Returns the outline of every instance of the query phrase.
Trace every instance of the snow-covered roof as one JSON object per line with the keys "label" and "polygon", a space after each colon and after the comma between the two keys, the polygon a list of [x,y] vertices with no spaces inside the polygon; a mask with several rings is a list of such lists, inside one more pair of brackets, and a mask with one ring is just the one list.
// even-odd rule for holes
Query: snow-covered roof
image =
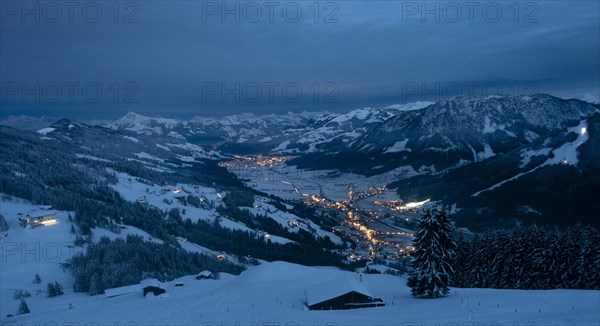
{"label": "snow-covered roof", "polygon": [[198,274],[198,276],[201,276],[210,277],[212,274],[213,273],[207,270],[205,270]]}
{"label": "snow-covered roof", "polygon": [[365,285],[354,278],[346,277],[325,283],[319,284],[312,288],[306,290],[307,302],[309,306],[328,300],[353,291],[370,297],[374,297]]}
{"label": "snow-covered roof", "polygon": [[142,281],[141,280],[140,286],[143,288],[150,286],[152,286],[162,288],[162,283],[156,279],[154,278],[149,278]]}
{"label": "snow-covered roof", "polygon": [[135,285],[130,285],[116,288],[106,289],[105,292],[105,297],[108,298],[122,295],[141,291],[141,289],[140,284],[133,284]]}
{"label": "snow-covered roof", "polygon": [[54,215],[58,212],[51,210],[35,210],[37,211],[32,211],[26,216],[33,218],[38,218],[46,216]]}

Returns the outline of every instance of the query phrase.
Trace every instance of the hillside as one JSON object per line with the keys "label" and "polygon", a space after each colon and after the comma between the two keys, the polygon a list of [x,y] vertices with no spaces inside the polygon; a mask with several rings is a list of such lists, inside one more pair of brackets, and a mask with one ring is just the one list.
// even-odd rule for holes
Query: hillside
{"label": "hillside", "polygon": [[[587,326],[598,325],[600,298],[597,291],[553,290],[549,291],[531,291],[472,289],[452,289],[451,295],[443,299],[429,300],[411,298],[404,279],[388,275],[365,275],[362,280],[372,293],[386,302],[388,306],[376,308],[339,311],[308,311],[305,305],[305,289],[320,285],[326,285],[341,278],[358,278],[357,274],[338,270],[310,267],[278,262],[273,262],[250,268],[238,277],[222,273],[220,280],[197,281],[192,277],[183,277],[166,285],[166,293],[156,297],[143,297],[141,293],[133,293],[113,298],[83,296],[71,293],[55,298],[32,298],[30,306],[30,314],[2,320],[18,323],[42,323],[59,320],[69,323],[125,324],[129,323],[182,325],[254,323],[309,325],[374,325],[397,325],[405,323],[429,324],[444,323],[476,323],[500,325],[509,325],[533,323],[541,324]],[[183,287],[175,287],[174,283],[182,283]],[[3,312],[9,312],[13,308],[3,308]],[[68,304],[72,304],[73,309],[68,309]]]}

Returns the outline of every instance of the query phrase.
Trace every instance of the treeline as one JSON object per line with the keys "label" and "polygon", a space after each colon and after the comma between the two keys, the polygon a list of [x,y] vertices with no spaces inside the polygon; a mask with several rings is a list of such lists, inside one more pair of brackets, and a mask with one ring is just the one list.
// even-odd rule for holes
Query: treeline
{"label": "treeline", "polygon": [[146,242],[139,236],[128,235],[125,241],[119,238],[112,241],[106,237],[101,238],[99,242],[88,246],[85,254],[79,253],[74,256],[64,265],[72,271],[74,278],[74,292],[87,292],[93,295],[104,293],[105,289],[113,288],[127,285],[136,284],[146,278],[156,278],[162,281],[167,281],[186,275],[196,274],[204,270],[208,270],[212,272],[224,272],[238,275],[244,268],[226,261],[219,261],[211,256],[180,250],[166,243],[161,244],[150,242]]}
{"label": "treeline", "polygon": [[[291,232],[269,216],[260,214],[252,214],[249,210],[240,207],[254,207],[254,193],[250,191],[236,190],[228,194],[224,199],[225,206],[218,207],[217,211],[223,215],[243,223],[250,228],[264,231],[270,234],[280,236],[305,245],[329,249],[344,249],[344,247],[333,243],[329,237],[316,237],[310,232],[300,228],[297,232]],[[283,211],[289,211],[283,204],[279,204],[279,209]],[[276,203],[273,200],[270,204]]]}
{"label": "treeline", "polygon": [[312,240],[305,243],[288,243],[284,244],[276,243],[264,238],[260,235],[246,231],[229,229],[221,226],[218,220],[214,222],[209,222],[202,220],[192,223],[188,218],[180,225],[174,231],[186,238],[192,242],[217,251],[222,251],[236,255],[243,259],[248,256],[261,259],[268,261],[286,261],[299,264],[313,266],[335,266],[346,269],[354,269],[355,265],[344,263],[342,256],[322,248],[319,243],[311,236]]}
{"label": "treeline", "polygon": [[592,227],[577,225],[562,231],[556,228],[543,228],[535,226],[510,230],[489,231],[468,241],[460,237],[456,244],[453,266],[453,272],[450,278],[450,285],[456,287],[465,287],[511,289],[600,289],[600,233]]}

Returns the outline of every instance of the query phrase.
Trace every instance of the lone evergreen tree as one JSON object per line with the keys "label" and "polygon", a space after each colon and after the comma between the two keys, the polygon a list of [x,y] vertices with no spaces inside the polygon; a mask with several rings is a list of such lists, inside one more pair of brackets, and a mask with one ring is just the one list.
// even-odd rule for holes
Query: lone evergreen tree
{"label": "lone evergreen tree", "polygon": [[41,276],[40,278],[39,274],[35,274],[35,276],[33,282],[35,284],[41,284]]}
{"label": "lone evergreen tree", "polygon": [[25,300],[21,299],[17,313],[17,315],[25,314],[30,313],[30,311],[27,304]]}
{"label": "lone evergreen tree", "polygon": [[55,297],[57,295],[55,287],[53,283],[48,283],[47,286],[47,297],[52,298],[50,297]]}
{"label": "lone evergreen tree", "polygon": [[426,211],[420,222],[415,236],[414,245],[415,248],[412,265],[413,268],[408,279],[407,285],[411,288],[411,294],[414,296],[425,296],[431,298],[446,296],[449,291],[448,287],[450,275],[452,274],[452,261],[454,257],[454,250],[455,244],[452,238],[452,233],[453,227],[445,211],[441,209],[437,209],[434,216],[431,211]]}
{"label": "lone evergreen tree", "polygon": [[64,294],[62,285],[58,282],[56,280],[54,284],[55,294],[56,296]]}

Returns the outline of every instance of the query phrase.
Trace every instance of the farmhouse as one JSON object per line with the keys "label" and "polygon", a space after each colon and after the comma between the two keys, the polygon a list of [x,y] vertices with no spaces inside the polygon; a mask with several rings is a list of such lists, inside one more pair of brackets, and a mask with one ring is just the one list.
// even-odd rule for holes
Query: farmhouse
{"label": "farmhouse", "polygon": [[384,306],[385,302],[381,299],[373,297],[373,296],[363,283],[351,278],[346,278],[332,281],[324,284],[320,284],[313,288],[306,290],[306,301],[307,305],[310,310],[340,310],[373,307]]}
{"label": "farmhouse", "polygon": [[157,296],[161,294],[166,293],[166,291],[162,283],[157,280],[158,279],[151,278],[150,279],[146,279],[141,282],[140,285],[142,289],[144,297],[149,293],[151,293]]}
{"label": "farmhouse", "polygon": [[134,293],[139,293],[139,292],[141,288],[140,284],[133,284],[135,285],[122,286],[122,287],[107,289],[104,291],[105,295],[105,298],[111,298],[123,295]]}
{"label": "farmhouse", "polygon": [[58,223],[56,215],[57,212],[53,210],[43,209],[37,209],[39,210],[34,210],[30,212],[23,218],[19,218],[20,223],[24,227],[28,227],[45,226],[52,225]]}
{"label": "farmhouse", "polygon": [[209,271],[205,270],[206,271],[203,271],[199,274],[196,277],[197,280],[209,279],[213,279],[214,277],[213,273]]}

